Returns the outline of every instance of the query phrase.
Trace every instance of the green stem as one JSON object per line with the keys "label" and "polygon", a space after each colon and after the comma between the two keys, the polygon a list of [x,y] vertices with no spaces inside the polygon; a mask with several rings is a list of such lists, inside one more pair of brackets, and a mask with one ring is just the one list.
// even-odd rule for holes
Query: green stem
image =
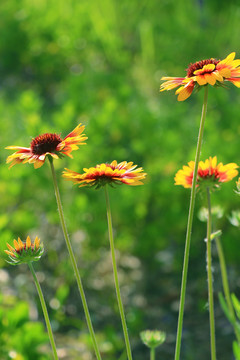
{"label": "green stem", "polygon": [[209,313],[210,330],[211,352],[211,360],[216,360],[216,355],[215,334],[215,330],[214,309],[213,286],[212,275],[212,270],[211,249],[211,239],[212,225],[211,206],[211,202],[210,191],[208,187],[207,190],[208,212],[207,234],[207,262],[208,284],[208,291]]}
{"label": "green stem", "polygon": [[79,271],[78,270],[77,264],[72,248],[68,234],[64,217],[63,210],[61,202],[59,190],[56,178],[56,175],[52,159],[50,157],[49,159],[53,181],[55,192],[56,198],[59,214],[61,224],[64,236],[68,250],[71,262],[73,268],[77,283],[82,302],[87,323],[88,327],[92,340],[93,345],[97,359],[101,360],[101,356],[98,347],[94,331],[92,324],[84,291]]}
{"label": "green stem", "polygon": [[199,131],[198,138],[195,160],[194,170],[192,184],[190,202],[188,219],[186,237],[184,259],[183,264],[182,279],[180,300],[179,309],[178,323],[176,343],[175,354],[175,360],[179,360],[180,356],[181,343],[182,335],[183,319],[184,311],[185,300],[187,279],[188,268],[190,247],[192,226],[194,209],[195,203],[196,191],[197,173],[200,156],[202,142],[207,108],[208,86],[205,86],[204,100],[203,103],[202,112]]}
{"label": "green stem", "polygon": [[236,318],[231,299],[227,274],[226,265],[224,254],[219,236],[215,238],[217,249],[220,265],[222,281],[224,293],[228,308],[232,321],[233,326],[234,328],[235,334],[239,344],[240,344],[240,334],[237,330],[237,325]]}
{"label": "green stem", "polygon": [[114,246],[112,223],[110,204],[109,197],[107,189],[107,184],[105,187],[105,193],[107,212],[108,228],[110,245],[112,260],[113,269],[116,292],[119,310],[123,329],[126,347],[127,352],[128,360],[132,360],[132,356],[130,343],[128,335],[127,326],[124,313],[124,310],[121,298],[119,283],[118,277],[116,260]]}
{"label": "green stem", "polygon": [[48,334],[52,349],[54,358],[56,360],[58,360],[57,352],[55,343],[50,322],[46,305],[44,298],[39,281],[38,280],[35,272],[31,262],[29,262],[28,265],[32,274],[38,293],[40,300],[44,316],[48,333]]}
{"label": "green stem", "polygon": [[155,360],[155,348],[151,348],[150,351],[150,360]]}

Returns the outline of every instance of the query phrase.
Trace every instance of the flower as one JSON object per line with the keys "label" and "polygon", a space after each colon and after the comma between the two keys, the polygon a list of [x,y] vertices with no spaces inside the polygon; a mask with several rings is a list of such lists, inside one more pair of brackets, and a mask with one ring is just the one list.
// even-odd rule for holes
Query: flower
{"label": "flower", "polygon": [[235,86],[240,87],[240,60],[234,60],[235,56],[235,52],[231,52],[224,60],[217,60],[213,58],[199,61],[195,63],[191,63],[186,70],[188,75],[184,77],[162,77],[161,81],[162,80],[167,80],[160,86],[160,91],[171,90],[179,86],[181,86],[176,90],[176,94],[178,94],[178,101],[183,101],[187,99],[191,95],[194,87],[200,88],[198,87],[209,84],[213,86],[216,85],[221,85],[224,81],[228,81],[232,82]]}
{"label": "flower", "polygon": [[140,336],[143,343],[150,348],[155,348],[159,346],[165,341],[166,337],[166,333],[162,331],[154,330],[155,331],[149,330],[145,330],[140,333]]}
{"label": "flower", "polygon": [[133,165],[133,162],[128,162],[124,161],[118,164],[116,160],[115,160],[110,163],[104,163],[88,169],[86,168],[83,169],[85,173],[81,174],[67,169],[63,172],[63,177],[67,180],[71,180],[76,184],[80,184],[79,187],[86,186],[94,187],[99,188],[107,184],[111,185],[124,183],[125,184],[134,186],[144,184],[140,181],[146,177],[146,173],[143,173],[143,168],[137,168],[136,169],[137,165]]}
{"label": "flower", "polygon": [[[236,170],[238,167],[236,163],[231,163],[224,165],[221,163],[217,164],[217,156],[211,157],[204,162],[200,160],[198,167],[197,182],[197,186],[202,185],[206,187],[218,187],[219,183],[226,182],[231,180],[238,175],[238,171]],[[192,188],[192,183],[194,168],[194,161],[190,161],[187,166],[183,166],[183,168],[177,172],[174,179],[175,181],[175,185],[181,185],[186,188]]]}
{"label": "flower", "polygon": [[22,242],[20,238],[18,236],[18,241],[14,239],[13,243],[14,247],[13,247],[7,243],[7,246],[9,250],[4,250],[7,255],[9,256],[9,261],[8,262],[13,265],[17,265],[23,263],[28,263],[34,261],[38,261],[42,255],[44,251],[42,244],[41,245],[40,240],[37,236],[34,241],[32,244],[32,242],[29,236],[28,236],[26,240],[26,242]]}
{"label": "flower", "polygon": [[5,149],[18,150],[7,158],[7,163],[11,163],[10,168],[16,164],[21,163],[33,163],[35,168],[41,167],[44,163],[47,156],[50,156],[55,159],[60,159],[64,154],[72,158],[71,152],[74,150],[77,150],[79,145],[85,145],[84,141],[88,138],[82,133],[84,130],[85,126],[80,123],[76,128],[63,139],[61,139],[60,135],[53,133],[46,133],[33,138],[29,148],[22,147],[16,146],[9,146]]}

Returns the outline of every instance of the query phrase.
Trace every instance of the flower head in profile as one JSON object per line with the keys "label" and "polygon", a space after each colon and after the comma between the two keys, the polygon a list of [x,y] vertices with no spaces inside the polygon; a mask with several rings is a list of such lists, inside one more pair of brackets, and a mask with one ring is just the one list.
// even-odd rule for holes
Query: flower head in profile
{"label": "flower head in profile", "polygon": [[13,246],[7,244],[7,246],[9,250],[5,250],[5,253],[8,255],[10,264],[15,265],[32,262],[34,261],[38,261],[42,255],[44,251],[42,244],[41,245],[40,240],[37,236],[34,241],[33,243],[28,235],[26,242],[22,242],[20,238],[18,238],[18,241],[16,240],[13,241]]}
{"label": "flower head in profile", "polygon": [[124,161],[118,164],[116,160],[115,160],[110,163],[104,163],[88,169],[84,167],[84,173],[82,174],[67,169],[63,172],[63,176],[66,180],[70,180],[79,185],[79,187],[86,186],[92,187],[99,188],[108,184],[112,186],[114,184],[125,184],[134,186],[144,184],[140,181],[146,177],[146,173],[144,173],[142,168],[137,168],[137,165],[133,165],[133,162],[128,162]]}
{"label": "flower head in profile", "polygon": [[16,146],[9,146],[5,149],[18,150],[8,157],[6,162],[11,163],[10,168],[16,164],[21,163],[33,163],[35,168],[40,168],[45,162],[47,155],[55,159],[58,159],[65,155],[72,157],[71,153],[73,150],[77,150],[79,145],[85,145],[84,141],[88,138],[82,133],[84,131],[85,125],[79,124],[76,128],[63,139],[58,134],[54,133],[46,133],[33,138],[29,148],[22,147]]}
{"label": "flower head in profile", "polygon": [[235,56],[235,52],[231,52],[224,60],[218,60],[213,58],[199,61],[195,63],[191,63],[186,70],[188,74],[184,77],[162,77],[161,81],[162,80],[167,80],[160,86],[160,91],[171,90],[180,87],[176,90],[176,94],[178,94],[178,101],[183,101],[187,99],[191,95],[194,88],[198,88],[204,85],[210,84],[211,86],[218,85],[222,85],[226,81],[232,82],[235,86],[240,87],[240,60],[234,60]]}
{"label": "flower head in profile", "polygon": [[[236,170],[238,167],[236,163],[231,163],[224,165],[221,163],[217,164],[217,156],[211,157],[204,162],[200,161],[198,166],[197,181],[197,186],[202,187],[208,187],[212,189],[219,187],[219,183],[227,182],[231,180],[238,175],[238,171]],[[181,185],[186,188],[191,188],[192,184],[194,168],[194,161],[190,161],[187,166],[183,166],[183,168],[177,172],[174,179],[175,181],[175,185]]]}
{"label": "flower head in profile", "polygon": [[166,333],[162,331],[156,330],[145,330],[140,333],[140,336],[143,343],[150,348],[155,348],[159,346],[165,341],[166,337]]}

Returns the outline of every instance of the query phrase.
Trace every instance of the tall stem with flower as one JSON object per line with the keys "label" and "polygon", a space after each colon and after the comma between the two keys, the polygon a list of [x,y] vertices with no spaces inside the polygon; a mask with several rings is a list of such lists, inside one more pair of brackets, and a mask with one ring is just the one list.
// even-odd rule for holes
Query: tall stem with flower
{"label": "tall stem with flower", "polygon": [[53,163],[53,159],[58,159],[63,157],[64,155],[72,157],[71,152],[78,149],[78,146],[86,144],[83,142],[88,138],[83,133],[85,127],[80,123],[76,128],[63,139],[57,134],[48,133],[40,135],[33,139],[30,145],[30,148],[26,148],[17,146],[9,146],[7,149],[18,150],[7,158],[7,163],[10,163],[10,167],[20,163],[33,163],[35,168],[39,168],[45,163],[46,159],[49,159],[55,192],[57,204],[59,212],[60,220],[64,236],[77,283],[84,310],[85,315],[88,327],[97,359],[101,360],[101,357],[91,320],[83,287],[79,271],[78,270],[77,263],[72,248],[68,234],[64,217],[55,171]]}
{"label": "tall stem with flower", "polygon": [[38,292],[39,297],[43,312],[48,332],[49,338],[51,345],[54,357],[55,360],[58,360],[58,357],[55,343],[53,335],[50,321],[46,305],[42,291],[41,287],[35,272],[31,261],[30,263],[29,261],[28,265],[33,277],[35,284],[36,288]]}
{"label": "tall stem with flower", "polygon": [[69,254],[71,262],[73,268],[82,302],[87,323],[88,327],[92,340],[93,345],[97,359],[101,360],[101,356],[96,339],[89,311],[85,295],[81,279],[77,264],[68,234],[66,225],[63,212],[58,185],[57,182],[56,175],[52,159],[50,157],[49,159],[54,187],[59,214],[61,224],[65,240]]}
{"label": "tall stem with flower", "polygon": [[13,242],[14,247],[7,243],[8,250],[5,250],[5,252],[8,256],[8,262],[12,265],[18,265],[24,263],[28,265],[33,277],[35,284],[39,297],[43,312],[44,317],[53,354],[54,359],[58,360],[58,356],[53,334],[49,317],[46,305],[41,287],[33,267],[32,262],[34,261],[38,261],[41,257],[44,251],[43,246],[40,242],[40,238],[36,237],[33,243],[28,235],[26,242],[22,242],[20,238],[19,238]]}
{"label": "tall stem with flower", "polygon": [[205,87],[205,92],[201,118],[198,139],[194,166],[192,184],[189,209],[189,213],[188,217],[186,237],[184,257],[182,275],[182,279],[180,299],[178,321],[177,336],[176,340],[175,355],[175,360],[179,360],[180,356],[181,342],[182,336],[183,320],[184,310],[186,291],[187,279],[189,259],[190,247],[192,227],[194,210],[196,193],[197,172],[200,156],[202,142],[203,136],[205,119],[206,117],[207,106],[208,86]]}
{"label": "tall stem with flower", "polygon": [[128,359],[132,360],[131,346],[128,334],[127,325],[125,317],[123,304],[122,302],[120,288],[119,284],[117,266],[115,252],[114,246],[114,242],[112,224],[112,220],[110,204],[108,190],[107,191],[107,186],[105,186],[105,195],[107,211],[108,228],[109,236],[110,246],[112,261],[114,278],[116,293],[118,304],[121,319],[124,335],[127,353]]}
{"label": "tall stem with flower", "polygon": [[160,86],[160,91],[171,90],[177,88],[176,93],[178,96],[178,101],[183,101],[190,97],[194,89],[197,89],[204,85],[205,89],[205,92],[197,146],[195,158],[195,164],[192,181],[193,186],[192,186],[189,209],[186,237],[184,258],[183,265],[180,300],[177,333],[175,353],[175,360],[179,360],[182,336],[183,320],[186,288],[191,237],[192,225],[196,192],[196,183],[198,164],[200,156],[204,125],[206,114],[208,85],[223,85],[224,81],[232,82],[235,86],[240,87],[240,60],[234,60],[235,56],[235,51],[227,56],[224,60],[210,59],[199,61],[189,65],[187,72],[187,76],[183,77],[164,77],[161,79],[166,81]]}
{"label": "tall stem with flower", "polygon": [[[211,343],[211,348],[212,360],[216,360],[215,332],[214,317],[213,290],[212,282],[211,263],[211,213],[210,190],[220,186],[218,184],[229,181],[238,174],[237,168],[239,167],[234,163],[232,163],[225,165],[221,163],[217,164],[217,156],[211,157],[204,162],[202,161],[199,162],[197,170],[197,177],[195,187],[201,190],[207,191],[208,205],[208,215],[207,238],[207,254],[208,276],[208,286],[209,304]],[[193,188],[194,186],[193,180],[194,176],[195,163],[191,160],[186,167],[185,165],[182,169],[178,171],[175,177],[175,185],[181,185],[186,188]],[[179,355],[179,352],[176,353]]]}
{"label": "tall stem with flower", "polygon": [[139,168],[131,162],[128,163],[124,161],[118,164],[115,160],[111,163],[101,164],[88,169],[84,169],[85,173],[81,174],[67,169],[63,172],[63,176],[66,180],[70,180],[79,185],[79,187],[86,186],[98,188],[105,187],[105,196],[106,202],[109,237],[113,269],[115,287],[120,316],[123,330],[128,360],[132,360],[132,354],[130,342],[128,334],[127,327],[121,295],[118,277],[116,258],[115,254],[113,233],[111,213],[109,197],[107,189],[107,185],[113,186],[113,184],[125,184],[134,186],[142,184],[141,180],[145,178],[146,174],[144,173],[142,168]]}

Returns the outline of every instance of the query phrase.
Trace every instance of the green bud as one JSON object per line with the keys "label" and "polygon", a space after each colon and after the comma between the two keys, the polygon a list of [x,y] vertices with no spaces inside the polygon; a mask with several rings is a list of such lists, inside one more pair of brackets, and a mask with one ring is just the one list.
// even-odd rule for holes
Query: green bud
{"label": "green bud", "polygon": [[166,337],[166,333],[162,331],[154,330],[145,330],[140,333],[140,337],[143,343],[150,348],[155,348],[159,346],[165,341]]}

